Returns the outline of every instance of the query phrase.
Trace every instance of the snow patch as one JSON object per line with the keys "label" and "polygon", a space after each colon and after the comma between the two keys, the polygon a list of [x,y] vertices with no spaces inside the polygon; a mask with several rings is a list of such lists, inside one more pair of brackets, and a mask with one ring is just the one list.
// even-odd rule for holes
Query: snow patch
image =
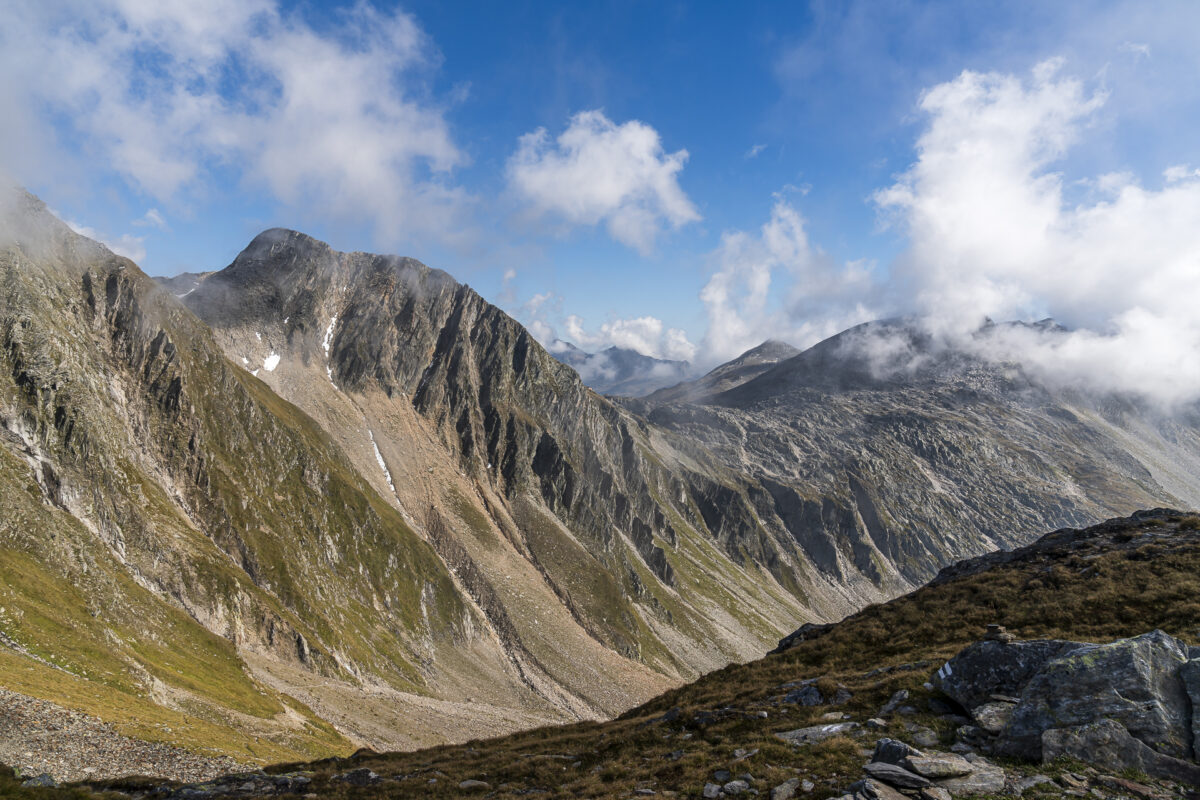
{"label": "snow patch", "polygon": [[272,351],[264,360],[263,364],[263,368],[270,372],[274,371],[278,365],[281,358],[279,355]]}
{"label": "snow patch", "polygon": [[255,335],[257,340],[261,342],[262,337],[261,333],[256,331]]}
{"label": "snow patch", "polygon": [[260,373],[260,369],[256,369],[251,372],[252,376],[258,377],[256,376]]}
{"label": "snow patch", "polygon": [[244,366],[249,364],[249,360],[247,358],[243,356],[241,360]]}
{"label": "snow patch", "polygon": [[368,429],[368,432],[372,447],[374,451],[375,457],[383,473],[389,487],[394,495],[396,491],[391,474],[374,439],[372,430]]}
{"label": "snow patch", "polygon": [[334,314],[325,333],[322,345],[327,359],[329,356],[331,343],[334,330],[338,316]]}

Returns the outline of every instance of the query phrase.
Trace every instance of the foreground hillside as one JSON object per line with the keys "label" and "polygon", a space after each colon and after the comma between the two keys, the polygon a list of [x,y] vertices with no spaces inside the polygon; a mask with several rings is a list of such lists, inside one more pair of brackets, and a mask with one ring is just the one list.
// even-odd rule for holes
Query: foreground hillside
{"label": "foreground hillside", "polygon": [[[1194,660],[1200,635],[1200,518],[1157,509],[1082,530],[1059,530],[1022,549],[963,562],[943,571],[930,585],[889,603],[873,606],[834,625],[809,630],[788,649],[749,664],[728,667],[666,694],[614,721],[547,728],[498,739],[402,754],[358,754],[354,758],[272,768],[270,772],[304,777],[303,792],[327,796],[507,796],[622,797],[653,793],[699,797],[706,783],[751,775],[750,787],[762,793],[797,777],[815,798],[840,795],[863,776],[862,767],[876,740],[884,736],[943,751],[962,739],[963,709],[927,684],[945,661],[982,636],[988,624],[1000,624],[1021,639],[1052,638],[1102,643],[1159,629],[1190,643]],[[1009,783],[1042,773],[1058,781],[1035,790],[1038,795],[1093,785],[1095,796],[1136,796],[1138,792],[1104,783],[1095,769],[1068,759],[1045,765],[994,758],[1004,767]],[[795,746],[775,735],[832,720],[855,723],[863,727],[810,745]],[[1118,779],[1158,785],[1152,779],[1128,769]],[[811,680],[819,705],[795,695]],[[884,709],[901,690],[909,695]]]}

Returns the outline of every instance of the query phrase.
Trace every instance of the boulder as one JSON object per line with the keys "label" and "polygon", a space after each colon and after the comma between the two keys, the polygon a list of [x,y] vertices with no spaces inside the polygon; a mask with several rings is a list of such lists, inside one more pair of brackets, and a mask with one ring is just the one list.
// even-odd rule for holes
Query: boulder
{"label": "boulder", "polygon": [[900,766],[884,762],[870,762],[864,766],[864,770],[871,777],[884,782],[892,786],[903,789],[919,789],[931,785],[931,781]]}
{"label": "boulder", "polygon": [[952,796],[949,791],[942,787],[938,786],[933,786],[920,789],[920,795],[921,800],[952,800]]}
{"label": "boulder", "polygon": [[1015,708],[1015,704],[1007,702],[989,702],[975,708],[971,712],[972,718],[977,726],[991,735],[997,735],[1002,732],[1009,722]]}
{"label": "boulder", "polygon": [[875,762],[902,765],[905,760],[911,756],[922,757],[924,753],[901,741],[888,738],[882,738],[877,741],[871,760]]}
{"label": "boulder", "polygon": [[1193,659],[1181,667],[1180,675],[1191,704],[1192,714],[1193,758],[1200,761],[1200,659],[1193,654],[1200,652],[1200,648],[1189,648]]}
{"label": "boulder", "polygon": [[1059,756],[1068,756],[1112,770],[1137,770],[1154,777],[1200,786],[1200,765],[1160,753],[1133,737],[1127,729],[1114,720],[1106,719],[1081,726],[1048,730],[1043,734],[1042,749],[1043,759],[1048,762]]}
{"label": "boulder", "polygon": [[885,717],[891,714],[900,706],[909,699],[910,694],[907,689],[901,689],[896,692],[880,710],[877,716],[881,717]]}
{"label": "boulder", "polygon": [[706,800],[713,800],[721,796],[721,786],[711,782],[707,782],[703,788],[702,793],[702,797]]}
{"label": "boulder", "polygon": [[1048,661],[1085,645],[1081,643],[1059,640],[1044,640],[1005,642],[984,640],[964,648],[938,671],[932,683],[964,709],[972,709],[987,703],[993,694],[1018,695],[1020,691]]}
{"label": "boulder", "polygon": [[972,771],[966,775],[938,780],[937,785],[947,790],[954,795],[999,794],[1005,790],[1006,776],[1002,768],[982,758],[976,757],[971,763]]}
{"label": "boulder", "polygon": [[747,781],[740,779],[736,779],[725,784],[722,788],[724,795],[739,795],[749,790],[750,786]]}
{"label": "boulder", "polygon": [[[1175,639],[1159,630],[1147,634],[1102,645],[1085,645],[1047,662],[1020,693],[1021,702],[1016,706],[999,742],[1000,753],[1037,760],[1042,758],[1042,734],[1049,729],[1083,726],[1103,718],[1117,721],[1134,737],[1169,756],[1188,758],[1193,750],[1189,703],[1180,675],[1181,667],[1187,662],[1186,649]],[[1021,643],[1002,645],[1009,649]]]}
{"label": "boulder", "polygon": [[365,786],[377,783],[382,779],[377,774],[368,768],[363,767],[355,769],[339,774],[333,776],[332,780],[346,783],[355,786]]}
{"label": "boulder", "polygon": [[868,778],[852,784],[849,788],[854,797],[866,800],[908,800],[907,797],[883,782]]}
{"label": "boulder", "polygon": [[468,779],[460,782],[458,786],[459,790],[490,790],[491,787],[489,783],[475,779]]}
{"label": "boulder", "polygon": [[937,747],[940,743],[940,738],[936,731],[927,727],[909,723],[904,726],[906,730],[910,735],[913,742],[920,747]]}
{"label": "boulder", "polygon": [[964,776],[975,770],[973,765],[965,759],[958,755],[942,753],[930,753],[926,755],[910,755],[899,765],[912,772],[930,779],[935,779]]}
{"label": "boulder", "polygon": [[770,796],[770,800],[793,800],[800,785],[800,778],[792,778],[778,785],[771,790]]}
{"label": "boulder", "polygon": [[774,734],[779,738],[789,742],[795,745],[810,744],[841,735],[845,735],[861,727],[855,722],[841,722],[829,724],[813,726]]}
{"label": "boulder", "polygon": [[813,706],[822,705],[825,701],[821,693],[815,685],[806,685],[788,692],[783,698],[783,702],[793,704],[798,704],[804,706]]}

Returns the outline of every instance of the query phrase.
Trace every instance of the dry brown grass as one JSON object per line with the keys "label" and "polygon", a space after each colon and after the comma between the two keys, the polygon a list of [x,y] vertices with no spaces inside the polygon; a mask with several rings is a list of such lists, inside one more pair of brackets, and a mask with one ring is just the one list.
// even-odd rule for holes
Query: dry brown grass
{"label": "dry brown grass", "polygon": [[[819,723],[824,712],[842,711],[863,722],[898,689],[908,689],[921,709],[930,695],[921,686],[941,662],[980,636],[988,623],[1000,623],[1024,638],[1052,637],[1104,641],[1160,628],[1195,643],[1200,642],[1200,529],[1190,517],[1139,523],[1114,536],[1105,550],[1063,544],[982,572],[924,588],[892,602],[866,608],[821,637],[751,664],[730,666],[662,696],[616,720],[541,729],[494,740],[399,754],[366,754],[309,765],[318,775],[313,789],[327,796],[405,797],[417,793],[431,798],[461,795],[457,783],[468,778],[489,781],[498,796],[511,796],[531,788],[543,788],[556,797],[628,797],[637,786],[695,796],[717,768],[755,775],[761,792],[799,773],[817,783],[816,798],[836,795],[861,775],[863,740],[835,739],[799,750],[773,736],[775,732]],[[780,684],[813,677],[826,696],[844,684],[854,695],[844,707],[777,707],[768,701],[784,692]],[[397,779],[362,790],[323,781],[326,776],[360,765]],[[938,730],[949,741],[953,731],[947,722],[925,712],[909,719]],[[732,716],[703,725],[692,720],[695,712],[737,708]],[[680,717],[668,723],[654,720],[675,707]],[[759,750],[742,761],[734,761],[735,749]],[[899,667],[889,672],[867,674],[880,667]],[[754,716],[759,709],[769,712],[765,720]],[[895,726],[887,734],[906,738]]]}

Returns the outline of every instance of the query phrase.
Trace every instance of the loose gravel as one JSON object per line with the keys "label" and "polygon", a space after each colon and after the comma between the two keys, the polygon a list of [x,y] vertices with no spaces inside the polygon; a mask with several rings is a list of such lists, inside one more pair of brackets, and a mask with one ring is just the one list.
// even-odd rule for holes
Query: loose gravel
{"label": "loose gravel", "polygon": [[134,775],[140,775],[190,782],[207,780],[226,773],[250,769],[231,758],[202,756],[182,748],[135,739],[117,733],[112,726],[86,714],[66,709],[53,703],[0,688],[0,763],[19,768],[22,775],[31,776],[48,773],[57,781],[102,780]]}

